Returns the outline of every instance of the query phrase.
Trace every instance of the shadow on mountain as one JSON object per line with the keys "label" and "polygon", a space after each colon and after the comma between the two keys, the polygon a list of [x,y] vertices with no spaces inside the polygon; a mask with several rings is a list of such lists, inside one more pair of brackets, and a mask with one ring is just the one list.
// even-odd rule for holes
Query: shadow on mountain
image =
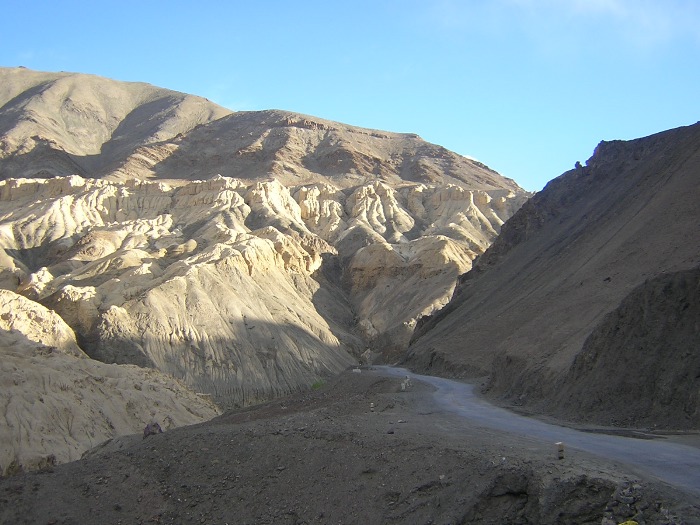
{"label": "shadow on mountain", "polygon": [[[588,161],[550,182],[505,223],[498,238],[459,281],[451,302],[442,311],[418,326],[408,352],[407,365],[426,373],[444,373],[476,377],[490,375],[485,392],[494,399],[577,422],[592,420],[607,423],[653,422],[643,414],[646,409],[658,414],[658,424],[699,427],[700,419],[695,402],[688,402],[698,391],[695,377],[682,377],[687,363],[694,364],[683,352],[695,344],[687,331],[678,334],[689,341],[671,353],[666,343],[677,328],[673,316],[665,320],[650,305],[651,298],[617,311],[634,289],[656,278],[696,268],[700,260],[699,213],[700,125],[696,124],[635,140],[602,142]],[[619,332],[605,320],[614,312]],[[660,333],[643,343],[641,332]],[[580,369],[576,377],[568,373],[573,363]],[[563,392],[572,396],[564,405]],[[665,410],[678,416],[662,416]]]}
{"label": "shadow on mountain", "polygon": [[132,111],[123,118],[108,140],[102,146],[100,156],[102,161],[100,167],[94,165],[93,169],[104,172],[109,171],[109,165],[121,161],[134,151],[135,147],[152,142],[152,138],[157,135],[169,115],[176,112],[180,101],[177,97],[171,95],[159,98],[135,107]]}
{"label": "shadow on mountain", "polygon": [[79,338],[82,348],[91,358],[107,363],[128,364],[157,369],[181,380],[196,392],[210,394],[216,403],[223,408],[242,407],[308,389],[315,383],[328,378],[356,363],[355,359],[342,347],[323,342],[318,336],[298,325],[270,323],[255,319],[242,322],[231,322],[233,335],[230,339],[211,335],[194,327],[184,341],[172,342],[167,338],[146,334],[139,338],[129,337],[116,333],[107,338],[98,339],[90,335]]}
{"label": "shadow on mountain", "polygon": [[50,356],[53,352],[74,357],[79,357],[72,353],[51,345],[47,345],[41,342],[31,339],[25,334],[19,330],[15,329],[10,331],[0,328],[0,355],[3,353],[12,353],[24,357]]}
{"label": "shadow on mountain", "polygon": [[13,259],[15,265],[21,268],[29,273],[33,273],[44,267],[49,267],[55,263],[60,263],[63,255],[66,249],[66,244],[62,238],[52,242],[48,242],[31,248],[18,249],[4,248],[5,253]]}
{"label": "shadow on mountain", "polygon": [[[634,289],[617,308],[607,314],[586,340],[581,351],[576,357],[554,400],[555,413],[566,415],[573,412],[586,414],[589,421],[605,424],[613,423],[636,427],[687,429],[700,428],[700,399],[697,394],[700,383],[700,353],[694,350],[700,347],[700,267],[691,270],[666,274],[650,280]],[[628,408],[623,412],[618,409],[622,403]]]}
{"label": "shadow on mountain", "polygon": [[0,180],[5,180],[11,178],[49,178],[61,176],[79,175],[85,177],[92,176],[85,167],[85,158],[67,153],[61,149],[57,149],[48,141],[34,137],[38,144],[27,153],[15,154],[3,159]]}

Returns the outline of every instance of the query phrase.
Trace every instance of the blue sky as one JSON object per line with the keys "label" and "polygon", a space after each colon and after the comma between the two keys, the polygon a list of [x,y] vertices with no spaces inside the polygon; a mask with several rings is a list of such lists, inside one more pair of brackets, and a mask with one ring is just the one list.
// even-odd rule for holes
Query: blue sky
{"label": "blue sky", "polygon": [[599,140],[632,139],[700,120],[700,0],[499,0],[207,1],[23,1],[0,0],[3,19],[0,34],[0,65],[90,73],[126,81],[139,81],[203,96],[233,110],[284,109],[371,128],[414,133],[457,152],[477,158],[533,192],[580,161],[588,159]]}

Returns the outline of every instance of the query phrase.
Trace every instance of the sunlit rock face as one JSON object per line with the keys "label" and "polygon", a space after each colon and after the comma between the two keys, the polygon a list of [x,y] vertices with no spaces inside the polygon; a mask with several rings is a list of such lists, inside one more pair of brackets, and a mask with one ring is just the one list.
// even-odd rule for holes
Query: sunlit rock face
{"label": "sunlit rock face", "polygon": [[31,300],[8,290],[0,290],[0,401],[3,423],[0,427],[0,475],[6,475],[78,459],[84,451],[115,436],[140,432],[152,421],[159,421],[164,429],[206,421],[219,413],[219,409],[207,398],[194,393],[181,382],[157,370],[145,368],[107,364],[91,359],[79,348],[73,331],[58,314]]}
{"label": "sunlit rock face", "polygon": [[181,379],[197,391],[211,393],[222,404],[248,404],[304,387],[357,362],[367,348],[387,358],[397,355],[407,342],[416,320],[448,301],[458,275],[469,269],[473,258],[482,251],[519,200],[509,190],[471,191],[457,187],[416,185],[395,190],[379,181],[344,191],[326,184],[289,188],[275,180],[254,182],[218,177],[205,181],[106,181],[74,177],[46,179],[13,179],[0,182],[0,246],[3,250],[2,281],[6,287],[53,309],[77,332],[82,349],[98,361],[153,367]]}
{"label": "sunlit rock face", "polygon": [[[529,194],[483,164],[422,140],[418,135],[365,129],[284,111],[233,112],[201,98],[140,83],[128,83],[72,73],[43,73],[20,68],[0,68],[0,288],[52,314],[29,317],[48,331],[62,325],[72,343],[41,344],[69,349],[45,363],[43,374],[66,374],[66,383],[82,385],[74,376],[87,367],[96,367],[92,375],[129,374],[170,379],[185,391],[174,396],[185,409],[206,418],[199,394],[210,395],[220,407],[243,406],[302,389],[363,360],[394,361],[404,350],[417,319],[447,303],[458,277],[493,240],[503,224],[525,201]],[[118,429],[133,431],[146,420],[139,415]],[[125,414],[129,401],[105,391]],[[75,456],[75,447],[60,458]]]}

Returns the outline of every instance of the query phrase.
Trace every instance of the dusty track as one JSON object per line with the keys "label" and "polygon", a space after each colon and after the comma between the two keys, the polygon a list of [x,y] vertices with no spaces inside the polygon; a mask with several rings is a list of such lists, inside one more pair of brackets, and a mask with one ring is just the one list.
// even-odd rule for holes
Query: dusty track
{"label": "dusty track", "polygon": [[[474,385],[437,377],[414,374],[404,369],[378,366],[379,371],[391,376],[409,376],[415,381],[422,381],[437,388],[432,397],[438,406],[465,419],[471,423],[491,429],[526,437],[537,442],[551,444],[563,442],[566,448],[574,448],[606,459],[624,463],[633,469],[650,474],[690,494],[700,496],[700,434],[690,433],[678,437],[662,436],[648,432],[620,429],[576,429],[551,424],[529,417],[522,416],[500,407],[495,406],[480,398],[474,392]],[[624,433],[631,437],[621,435],[609,435],[614,432]]]}
{"label": "dusty track", "polygon": [[101,523],[240,524],[306,524],[467,523],[610,524],[634,518],[640,523],[700,523],[700,512],[694,498],[630,470],[622,464],[578,450],[568,450],[565,460],[558,460],[552,443],[492,429],[444,409],[433,394],[435,387],[415,380],[407,391],[401,391],[401,378],[387,377],[383,371],[346,372],[321,389],[244,410],[233,411],[205,424],[181,428],[150,437],[130,436],[109,442],[83,459],[47,471],[0,480],[0,524],[38,523],[65,524]]}

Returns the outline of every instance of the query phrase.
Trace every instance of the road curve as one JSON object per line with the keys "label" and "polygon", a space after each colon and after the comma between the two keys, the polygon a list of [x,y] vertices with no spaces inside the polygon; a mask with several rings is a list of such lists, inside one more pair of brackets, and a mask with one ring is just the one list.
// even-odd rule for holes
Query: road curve
{"label": "road curve", "polygon": [[581,431],[551,424],[517,414],[489,403],[474,393],[474,385],[438,377],[415,374],[406,369],[379,365],[376,369],[387,375],[412,378],[429,384],[435,387],[434,397],[436,404],[446,411],[456,414],[480,426],[524,436],[552,443],[563,442],[567,448],[573,448],[632,466],[689,493],[700,495],[700,449],[660,439],[641,439]]}

